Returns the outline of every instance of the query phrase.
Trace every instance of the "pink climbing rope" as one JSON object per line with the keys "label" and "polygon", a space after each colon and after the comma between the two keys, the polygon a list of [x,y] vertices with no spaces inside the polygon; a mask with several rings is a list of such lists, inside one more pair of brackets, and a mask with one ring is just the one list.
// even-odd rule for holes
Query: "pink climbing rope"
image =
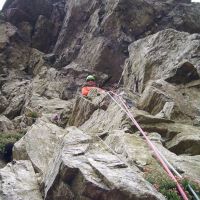
{"label": "pink climbing rope", "polygon": [[[123,99],[117,94],[111,91],[107,92],[113,101],[125,112],[134,124],[142,134],[146,140],[151,149],[153,150],[158,160],[159,160],[163,167],[166,171],[169,177],[175,182],[178,189],[181,195],[184,200],[188,200],[188,198],[185,192],[181,186],[178,182],[176,178],[170,170],[166,163],[165,163],[160,155],[158,150],[154,145],[149,139],[146,134],[140,126],[133,116],[130,112],[126,104],[125,104]],[[111,94],[112,94],[118,98],[123,105],[122,107],[117,101]],[[124,105],[124,109],[123,107]]]}

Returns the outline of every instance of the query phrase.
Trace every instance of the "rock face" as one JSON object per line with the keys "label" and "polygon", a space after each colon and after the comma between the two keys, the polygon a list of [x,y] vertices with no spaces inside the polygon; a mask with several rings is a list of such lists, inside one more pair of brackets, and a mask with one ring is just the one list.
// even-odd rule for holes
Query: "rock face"
{"label": "rock face", "polygon": [[64,1],[57,0],[57,1],[40,0],[27,2],[22,0],[9,1],[8,0],[5,5],[3,9],[4,11],[5,19],[18,27],[23,37],[27,38],[28,35],[26,31],[24,31],[24,22],[28,23],[28,27],[29,25],[33,31],[33,36],[31,33],[31,39],[33,46],[44,52],[48,52],[52,49],[52,45],[54,45],[57,38],[62,25],[62,21],[64,17],[65,13],[64,8],[65,4]]}
{"label": "rock face", "polygon": [[[7,0],[0,16],[0,135],[2,139],[0,145],[1,155],[9,144],[6,133],[24,133],[24,136],[11,147],[13,160],[5,166],[5,160],[0,161],[0,175],[0,199],[17,200],[39,199],[54,200],[120,200],[125,199],[129,200],[168,199],[157,191],[159,186],[150,184],[145,178],[146,168],[165,174],[146,142],[128,116],[122,109],[123,102],[157,148],[180,173],[192,180],[200,182],[200,90],[200,19],[200,3],[192,3],[188,0],[79,0]],[[80,95],[80,89],[85,83],[85,79],[90,73],[96,76],[98,86],[106,90],[93,89],[86,98]],[[110,91],[116,91],[117,96]]]}

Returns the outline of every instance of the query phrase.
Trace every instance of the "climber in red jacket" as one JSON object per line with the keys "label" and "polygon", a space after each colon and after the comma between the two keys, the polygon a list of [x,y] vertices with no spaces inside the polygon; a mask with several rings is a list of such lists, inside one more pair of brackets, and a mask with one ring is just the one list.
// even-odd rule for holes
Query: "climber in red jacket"
{"label": "climber in red jacket", "polygon": [[88,77],[87,75],[86,82],[86,83],[82,89],[82,94],[83,96],[87,96],[91,89],[98,89],[100,91],[105,91],[101,89],[96,86],[95,77],[91,75],[89,75]]}

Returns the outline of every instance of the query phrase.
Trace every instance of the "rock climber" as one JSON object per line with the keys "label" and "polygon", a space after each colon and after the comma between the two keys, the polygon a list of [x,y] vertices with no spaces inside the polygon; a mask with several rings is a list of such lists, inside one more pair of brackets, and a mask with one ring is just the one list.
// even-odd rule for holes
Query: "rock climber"
{"label": "rock climber", "polygon": [[105,91],[97,87],[96,81],[94,76],[93,75],[89,75],[89,77],[88,75],[86,79],[86,83],[83,87],[82,90],[82,94],[83,96],[87,96],[89,94],[90,90],[95,89],[96,89],[101,92],[101,91]]}

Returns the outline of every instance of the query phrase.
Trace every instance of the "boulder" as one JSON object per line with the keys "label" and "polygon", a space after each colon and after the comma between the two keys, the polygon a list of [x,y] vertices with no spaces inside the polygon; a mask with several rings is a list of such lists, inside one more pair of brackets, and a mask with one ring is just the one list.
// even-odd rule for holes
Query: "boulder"
{"label": "boulder", "polygon": [[14,130],[14,126],[12,122],[13,121],[11,121],[6,117],[4,115],[0,115],[0,134],[2,132],[6,133],[5,132],[11,131],[9,130]]}
{"label": "boulder", "polygon": [[[158,161],[153,158],[153,152],[142,137],[137,134],[132,135],[128,134],[123,131],[119,130],[116,130],[109,132],[109,136],[105,139],[106,144],[121,158],[125,158],[128,163],[132,166],[138,166],[142,171],[148,168],[156,171],[162,169],[158,164]],[[149,138],[154,144],[166,159],[174,166],[176,170],[184,176],[189,177],[194,180],[199,180],[200,176],[199,167],[199,161],[200,157],[199,155],[193,156],[185,155],[181,155],[177,156],[176,154],[171,152],[165,148],[162,144],[162,140],[159,134],[155,133],[149,133],[148,136]],[[164,171],[163,169],[163,173],[165,173]]]}
{"label": "boulder", "polygon": [[183,175],[183,177],[188,177],[193,180],[195,181],[199,181],[200,179],[199,165],[200,161],[200,156],[198,155],[191,156],[189,155],[178,155],[178,156],[174,153],[166,149],[160,142],[156,142],[155,144],[159,150],[165,157],[173,166],[179,173]]}
{"label": "boulder", "polygon": [[125,113],[119,109],[119,107],[113,103],[111,103],[111,104],[106,111],[102,109],[98,109],[94,111],[92,115],[89,117],[87,121],[80,126],[80,129],[86,132],[93,134],[101,133],[106,132],[109,130],[124,128],[129,127],[130,129],[130,123],[127,123],[127,118]]}
{"label": "boulder", "polygon": [[[58,98],[49,99],[36,93],[33,93],[31,97],[26,103],[24,106],[23,111],[24,115],[20,118],[16,118],[15,123],[16,121],[16,125],[20,126],[23,124],[21,124],[22,122],[25,126],[29,126],[33,124],[37,118],[43,116],[47,117],[50,121],[57,124],[58,126],[65,127],[69,120],[71,115],[74,102],[74,100],[71,100],[65,101]],[[59,120],[58,118],[56,122],[53,117],[58,116]]]}
{"label": "boulder", "polygon": [[182,131],[180,128],[180,133],[179,133],[171,140],[167,142],[166,143],[166,147],[171,151],[177,154],[177,155],[184,154],[193,156],[194,155],[199,155],[200,153],[199,144],[200,146],[200,130],[198,127],[186,126],[186,125],[182,127]]}
{"label": "boulder", "polygon": [[[137,131],[137,129],[133,123],[124,111],[114,102],[110,99],[110,103],[106,111],[102,109],[98,109],[95,111],[93,113],[87,121],[83,124],[80,127],[81,130],[88,132],[92,134],[99,134],[110,131],[118,129],[126,130],[129,133],[133,133]],[[146,112],[141,110],[138,110],[136,107],[132,106],[129,110],[138,122],[143,125],[153,124],[155,125],[165,123],[170,124],[174,122],[171,120],[166,119],[153,116]]]}
{"label": "boulder", "polygon": [[0,181],[1,189],[0,198],[3,200],[13,200],[20,199],[27,200],[31,198],[31,199],[38,200],[42,200],[42,198],[37,181],[37,178],[35,174],[34,170],[30,161],[27,161],[23,160],[25,161],[14,161],[11,163],[7,164],[7,166],[1,169],[0,170]]}
{"label": "boulder", "polygon": [[[149,132],[155,132],[159,133],[162,137],[162,140],[165,147],[178,155],[182,154],[191,155],[199,155],[199,147],[198,149],[199,143],[199,135],[200,131],[199,127],[197,127],[190,125],[178,123],[161,123],[163,122],[157,123],[151,123],[145,122],[147,123],[140,123],[140,124],[144,131]],[[136,132],[137,128],[133,127]]]}
{"label": "boulder", "polygon": [[171,83],[178,84],[185,84],[192,81],[199,79],[199,53],[198,48],[200,39],[200,35],[196,34],[189,35],[188,33],[180,32],[170,29],[168,29],[132,43],[129,47],[130,56],[127,60],[125,66],[125,72],[123,77],[125,86],[126,87],[140,93],[145,89],[145,87],[149,80],[154,80],[163,79]]}
{"label": "boulder", "polygon": [[8,102],[5,96],[3,96],[0,92],[0,113],[1,113],[5,110],[8,105]]}
{"label": "boulder", "polygon": [[0,33],[1,37],[0,44],[0,51],[1,49],[0,57],[1,73],[7,75],[8,73],[8,68],[10,74],[11,69],[24,70],[27,68],[27,62],[29,55],[30,48],[27,45],[27,44],[20,35],[17,28],[11,24],[7,22],[1,22],[0,25]]}
{"label": "boulder", "polygon": [[[59,71],[54,68],[50,68],[47,66],[42,66],[40,65],[35,67],[34,73],[38,74],[37,75],[34,79],[32,85],[32,89],[33,93],[36,93],[49,99],[56,98],[61,98],[66,100],[71,99],[73,98],[77,90],[77,86],[75,83],[75,88],[71,87],[75,81],[73,78],[69,79]],[[64,96],[63,94],[68,87],[70,91],[68,94],[70,95],[66,98],[62,97]]]}
{"label": "boulder", "polygon": [[14,36],[16,33],[17,35],[17,28],[9,23],[2,23],[1,21],[0,28],[1,39],[0,44],[0,49],[3,50],[10,41],[10,38]]}
{"label": "boulder", "polygon": [[39,112],[37,113],[40,114],[53,114],[60,113],[64,110],[71,110],[73,105],[72,106],[73,101],[65,101],[58,98],[55,98],[49,99],[43,96],[41,96],[36,93],[35,93],[31,96],[30,100],[27,103],[24,108],[24,113],[28,113],[27,114],[31,111]]}
{"label": "boulder", "polygon": [[89,119],[91,115],[94,111],[98,109],[98,107],[89,100],[85,98],[80,96],[81,97],[77,97],[76,101],[73,108],[72,113],[69,120],[69,125],[78,126],[79,126]]}
{"label": "boulder", "polygon": [[28,74],[36,76],[37,75],[42,72],[44,67],[45,69],[45,62],[43,58],[44,54],[38,50],[33,48],[30,51],[30,55],[28,61],[28,67],[27,72]]}
{"label": "boulder", "polygon": [[148,112],[154,115],[185,123],[192,124],[192,120],[193,120],[195,116],[199,115],[199,111],[197,109],[198,106],[197,101],[198,96],[192,95],[194,93],[195,89],[187,89],[187,87],[179,88],[181,87],[176,87],[162,80],[159,80],[155,81],[150,81],[146,86],[138,102],[138,106],[139,108]]}
{"label": "boulder", "polygon": [[16,80],[12,80],[14,81],[10,81],[4,84],[2,88],[2,92],[6,95],[5,96],[8,100],[8,105],[3,114],[9,118],[13,119],[14,118],[20,114],[22,109],[25,102],[26,96],[28,94],[28,90],[30,89],[29,85],[30,81],[28,80],[22,80],[24,81]]}
{"label": "boulder", "polygon": [[[95,110],[100,109],[101,109],[103,106],[105,110],[107,106],[105,102],[108,97],[107,94],[102,91],[101,91],[97,89],[97,90],[92,91],[89,93],[87,97],[79,96],[77,97],[73,108],[72,113],[70,117],[69,122],[68,124],[72,126],[77,126],[77,127],[81,125],[88,120]],[[109,105],[109,102],[108,103]]]}
{"label": "boulder", "polygon": [[126,161],[132,166],[137,166],[140,168],[144,168],[147,166],[152,165],[157,168],[156,163],[156,161],[154,160],[152,156],[152,152],[147,144],[142,138],[142,137],[137,134],[128,134],[121,130],[114,130],[110,132],[109,133],[109,134],[105,141],[105,142],[116,154],[122,158],[126,158]]}
{"label": "boulder", "polygon": [[75,198],[82,199],[100,199],[119,200],[123,198],[128,199],[165,199],[163,196],[156,192],[154,188],[147,182],[132,168],[128,166],[107,148],[107,146],[100,140],[91,137],[74,127],[70,127],[66,129],[70,132],[65,137],[61,146],[61,150],[57,152],[54,160],[50,166],[51,169],[45,179],[45,199],[53,199],[55,196],[64,199],[71,199]]}
{"label": "boulder", "polygon": [[66,133],[66,131],[65,131],[59,127],[49,122],[43,118],[41,118],[31,127],[23,138],[16,143],[15,144],[13,150],[13,159],[18,160],[30,160],[32,163],[34,167],[35,171],[41,175],[41,177],[47,172],[47,168],[51,159],[55,149],[59,142]]}

